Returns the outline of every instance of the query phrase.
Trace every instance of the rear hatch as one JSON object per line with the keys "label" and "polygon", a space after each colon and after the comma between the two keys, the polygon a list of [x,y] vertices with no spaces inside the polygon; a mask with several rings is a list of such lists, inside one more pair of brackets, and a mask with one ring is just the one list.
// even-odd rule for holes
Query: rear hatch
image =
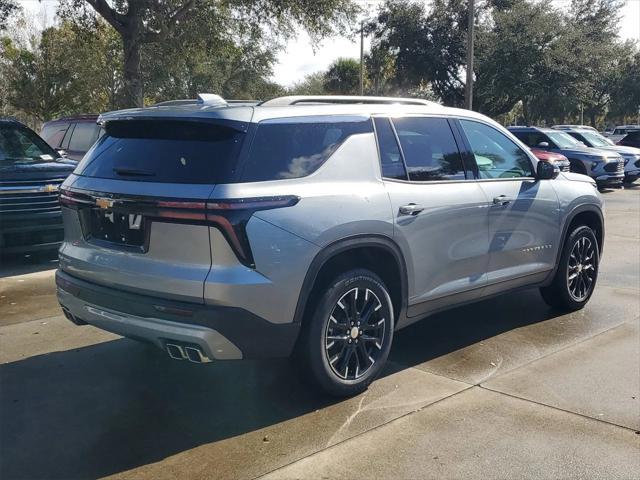
{"label": "rear hatch", "polygon": [[72,275],[99,284],[160,297],[203,302],[203,284],[211,265],[209,229],[206,223],[206,202],[216,184],[230,181],[235,171],[247,124],[239,121],[211,118],[152,118],[135,116],[108,120],[105,125],[106,134],[92,147],[71,177],[63,185],[61,199],[64,208],[65,240],[60,252],[61,268]]}

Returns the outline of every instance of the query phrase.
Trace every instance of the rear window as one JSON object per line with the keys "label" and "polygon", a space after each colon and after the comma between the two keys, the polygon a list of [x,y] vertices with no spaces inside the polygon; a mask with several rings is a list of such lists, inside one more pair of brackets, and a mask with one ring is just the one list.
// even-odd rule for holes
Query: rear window
{"label": "rear window", "polygon": [[245,133],[228,126],[206,122],[137,120],[107,122],[105,133],[89,151],[78,166],[75,173],[85,176],[103,178],[168,183],[212,184],[229,182],[236,167],[239,150]]}
{"label": "rear window", "polygon": [[259,124],[247,159],[239,181],[246,182],[263,181],[303,177],[316,171],[350,135],[372,132],[372,126],[369,117],[333,117],[329,120],[325,118],[312,117],[281,119],[264,121]]}

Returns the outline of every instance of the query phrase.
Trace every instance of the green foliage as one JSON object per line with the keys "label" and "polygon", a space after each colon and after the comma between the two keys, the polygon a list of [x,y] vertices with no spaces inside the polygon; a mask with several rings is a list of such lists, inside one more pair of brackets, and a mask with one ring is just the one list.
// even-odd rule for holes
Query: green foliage
{"label": "green foliage", "polygon": [[[622,0],[573,0],[567,12],[558,11],[550,3],[531,0],[489,0],[485,2],[476,2],[474,106],[487,115],[509,117],[510,112],[519,111],[526,123],[563,121],[568,117],[576,121],[581,108],[591,124],[596,124],[610,110],[619,115],[630,115],[638,109],[637,55],[639,45],[620,42],[616,37]],[[373,36],[371,56],[376,55],[377,61],[368,60],[368,73],[376,91],[407,92],[420,86],[428,85],[439,100],[448,105],[460,106],[463,100],[468,6],[467,0],[435,0],[428,9],[423,2],[404,0],[387,0],[368,27]]]}
{"label": "green foliage", "polygon": [[360,61],[349,58],[338,58],[330,65],[324,77],[324,88],[326,93],[334,95],[358,95],[360,91]]}
{"label": "green foliage", "polygon": [[44,30],[39,38],[35,49],[17,45],[7,38],[3,39],[1,52],[3,77],[6,78],[7,94],[6,101],[16,109],[40,120],[45,120],[61,115],[85,112],[103,111],[115,107],[115,99],[120,83],[118,51],[116,45],[117,40],[112,29],[103,23],[99,23],[89,32],[80,35],[70,23],[64,23],[59,27],[54,27]]}
{"label": "green foliage", "polygon": [[[62,0],[59,15],[86,24],[99,15],[114,28],[121,37],[123,50],[123,74],[124,84],[122,94],[124,103],[133,106],[142,106],[149,93],[144,91],[145,75],[146,82],[158,80],[160,87],[168,93],[193,91],[204,82],[230,92],[245,91],[251,88],[251,80],[246,72],[269,70],[273,60],[264,46],[269,43],[275,48],[276,42],[292,35],[296,26],[304,27],[315,40],[337,31],[344,32],[349,21],[358,9],[350,0],[208,0],[117,0],[110,2],[106,0]],[[222,42],[221,56],[201,58],[197,67],[191,59],[181,58],[192,56],[188,48],[211,43],[213,38]],[[169,67],[170,78],[159,78],[147,69],[143,70],[143,62],[161,63]],[[162,52],[161,57],[145,58],[145,48],[153,53]],[[178,77],[181,73],[195,75],[184,81]],[[178,65],[169,64],[168,59],[178,60]],[[156,73],[168,72],[156,68]],[[244,64],[250,64],[249,70],[244,68]],[[210,65],[202,69],[203,62]],[[218,75],[214,68],[221,70]]]}
{"label": "green foliage", "polygon": [[302,81],[296,83],[291,87],[288,90],[287,94],[292,95],[321,95],[326,94],[325,87],[325,72],[317,72],[306,75]]}
{"label": "green foliage", "polygon": [[0,0],[0,32],[6,29],[7,22],[10,17],[15,14],[20,10],[20,6],[16,1],[12,0]]}

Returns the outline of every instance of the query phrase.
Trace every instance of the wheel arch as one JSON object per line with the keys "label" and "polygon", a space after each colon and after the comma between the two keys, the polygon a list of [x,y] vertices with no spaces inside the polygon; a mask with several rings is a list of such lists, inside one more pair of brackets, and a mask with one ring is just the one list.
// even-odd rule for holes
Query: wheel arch
{"label": "wheel arch", "polygon": [[[294,323],[302,323],[307,309],[312,302],[315,287],[330,279],[331,274],[344,270],[357,267],[370,269],[386,281],[396,314],[396,323],[406,315],[408,292],[406,263],[400,247],[390,238],[383,235],[356,235],[339,240],[330,244],[317,253],[310,265],[305,276],[299,295],[294,316]],[[389,284],[389,279],[395,277],[399,280],[398,285]],[[382,256],[375,258],[380,262],[375,262],[372,254],[378,252]],[[389,272],[385,269],[394,264],[396,271]],[[365,264],[359,263],[365,258]],[[342,259],[347,260],[341,264]]]}
{"label": "wheel arch", "polygon": [[577,225],[586,225],[593,229],[595,233],[600,257],[603,251],[605,231],[604,218],[602,211],[597,205],[591,204],[583,204],[576,207],[567,215],[562,228],[559,247],[556,254],[555,266],[548,278],[548,283],[555,276],[565,243],[568,236],[573,227]]}

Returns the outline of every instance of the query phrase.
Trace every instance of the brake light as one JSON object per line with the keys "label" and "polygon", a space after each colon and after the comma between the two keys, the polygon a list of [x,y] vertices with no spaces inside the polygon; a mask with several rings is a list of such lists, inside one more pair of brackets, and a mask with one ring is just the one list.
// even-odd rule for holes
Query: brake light
{"label": "brake light", "polygon": [[217,199],[206,201],[186,199],[161,199],[150,197],[122,197],[94,192],[84,193],[63,189],[60,194],[60,203],[68,207],[84,211],[88,209],[99,209],[127,214],[128,213],[142,215],[147,218],[159,221],[210,225],[220,230],[239,260],[245,265],[253,268],[255,265],[246,231],[246,226],[253,213],[257,211],[294,206],[300,199],[296,196],[277,196],[231,199]]}
{"label": "brake light", "polygon": [[207,222],[219,229],[229,243],[239,260],[244,264],[253,268],[255,265],[246,231],[246,225],[254,212],[258,211],[292,206],[298,203],[300,197],[294,196],[275,196],[271,197],[244,198],[238,199],[211,200],[207,202]]}

